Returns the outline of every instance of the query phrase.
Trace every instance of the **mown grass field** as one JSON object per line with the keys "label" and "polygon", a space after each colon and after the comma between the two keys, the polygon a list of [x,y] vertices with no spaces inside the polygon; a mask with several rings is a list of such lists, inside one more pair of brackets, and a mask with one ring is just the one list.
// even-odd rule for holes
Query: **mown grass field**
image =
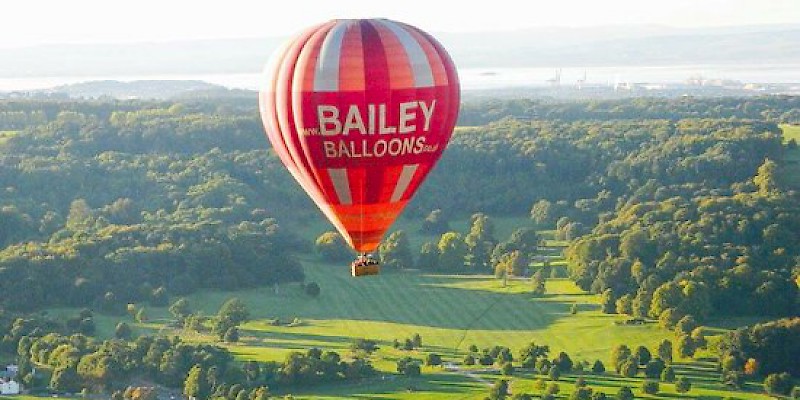
{"label": "mown grass field", "polygon": [[[228,298],[237,297],[247,304],[254,319],[242,326],[241,342],[226,346],[239,360],[282,361],[291,351],[304,351],[312,347],[337,351],[346,356],[354,338],[377,339],[380,349],[370,357],[381,375],[359,383],[340,383],[309,388],[295,388],[290,391],[300,399],[457,399],[482,399],[488,392],[488,384],[499,377],[497,371],[471,367],[458,371],[448,371],[439,367],[424,367],[422,377],[410,379],[395,374],[395,360],[408,355],[422,360],[429,351],[441,354],[446,362],[460,362],[472,343],[482,348],[498,345],[510,347],[514,353],[532,341],[550,346],[552,356],[563,350],[575,361],[600,359],[608,366],[612,347],[623,343],[633,347],[644,344],[654,351],[660,341],[674,336],[653,324],[638,326],[617,325],[624,317],[599,313],[598,295],[585,293],[567,279],[550,279],[547,283],[547,294],[539,299],[530,295],[530,282],[526,279],[511,279],[506,286],[492,276],[462,276],[429,274],[418,271],[386,271],[377,277],[350,278],[348,266],[321,262],[313,254],[303,257],[308,282],[317,282],[322,289],[319,298],[308,297],[298,284],[232,292],[204,291],[188,297],[191,307],[205,315],[213,315]],[[630,379],[611,374],[587,377],[590,386],[612,395],[623,385],[630,385],[638,396],[655,398],[762,399],[760,387],[752,387],[750,392],[730,392],[720,385],[714,363],[684,360],[678,367],[678,373],[688,375],[695,385],[688,395],[677,395],[672,384],[661,384],[662,393],[656,397],[640,394],[641,377]],[[166,308],[148,308],[149,323],[134,324],[129,317],[96,316],[97,333],[102,337],[112,337],[115,324],[123,320],[132,324],[138,333],[176,334],[188,341],[217,341],[211,334],[190,333],[168,327],[169,314]],[[513,392],[538,393],[534,385],[539,377],[529,372],[520,372],[511,378]],[[507,238],[513,230],[530,222],[524,218],[495,219],[497,238]],[[393,339],[403,341],[416,333],[423,337],[423,349],[411,351],[396,350],[392,346]],[[413,248],[434,237],[417,234],[418,221],[401,221],[398,227],[410,233]],[[562,377],[560,398],[567,398],[573,389],[574,375]],[[321,225],[306,228],[305,237],[314,237],[329,228]],[[450,224],[454,229],[465,233],[467,223],[461,221]],[[60,309],[49,312],[67,315],[78,311]],[[269,323],[276,317],[283,323],[277,327]],[[569,313],[573,303],[579,308],[576,315]],[[286,326],[296,318],[302,322],[297,326]],[[550,240],[550,246],[564,245]]]}

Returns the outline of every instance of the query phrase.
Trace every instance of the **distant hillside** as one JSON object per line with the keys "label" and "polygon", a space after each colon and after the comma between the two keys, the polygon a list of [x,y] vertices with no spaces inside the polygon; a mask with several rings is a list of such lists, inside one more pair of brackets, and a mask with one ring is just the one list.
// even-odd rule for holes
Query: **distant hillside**
{"label": "distant hillside", "polygon": [[[746,27],[702,29],[679,29],[655,26],[596,27],[588,28],[547,28],[501,32],[453,33],[436,33],[460,67],[579,67],[625,65],[684,65],[714,63],[800,63],[800,25],[767,25]],[[0,49],[0,59],[15,61],[0,63],[0,77],[83,76],[145,75],[150,74],[254,73],[260,71],[272,52],[284,38],[273,37],[155,43],[41,46],[15,49]]]}
{"label": "distant hillside", "polygon": [[207,93],[212,92],[221,94],[230,91],[224,87],[201,81],[181,80],[143,80],[128,82],[112,80],[86,82],[55,87],[50,92],[64,94],[74,98],[97,98],[105,96],[121,99],[130,99],[134,98],[145,99],[166,99],[176,97],[190,93]]}

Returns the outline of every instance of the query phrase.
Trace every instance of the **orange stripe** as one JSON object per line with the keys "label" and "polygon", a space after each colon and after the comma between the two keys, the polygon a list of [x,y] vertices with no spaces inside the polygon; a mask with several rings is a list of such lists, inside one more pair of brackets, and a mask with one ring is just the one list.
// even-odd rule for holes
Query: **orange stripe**
{"label": "orange stripe", "polygon": [[361,91],[365,90],[364,57],[360,24],[354,23],[348,27],[343,39],[342,48],[340,54],[339,81],[339,91]]}
{"label": "orange stripe", "polygon": [[373,23],[372,25],[378,33],[384,48],[389,67],[390,87],[393,89],[408,88],[415,87],[414,77],[409,58],[402,44],[396,36],[390,30],[379,23]]}

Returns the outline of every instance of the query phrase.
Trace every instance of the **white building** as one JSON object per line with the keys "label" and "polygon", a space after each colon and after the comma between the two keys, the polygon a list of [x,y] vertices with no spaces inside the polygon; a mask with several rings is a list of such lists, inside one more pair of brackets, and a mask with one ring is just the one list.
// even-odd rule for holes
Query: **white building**
{"label": "white building", "polygon": [[0,394],[7,395],[15,395],[20,393],[21,388],[18,382],[11,380],[0,383]]}

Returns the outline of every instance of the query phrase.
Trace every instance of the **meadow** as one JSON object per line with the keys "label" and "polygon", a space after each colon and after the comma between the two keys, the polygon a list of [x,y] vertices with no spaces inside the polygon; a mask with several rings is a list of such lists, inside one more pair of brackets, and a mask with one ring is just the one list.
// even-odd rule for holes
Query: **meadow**
{"label": "meadow", "polygon": [[[296,398],[320,399],[371,398],[401,399],[424,398],[482,399],[487,393],[489,385],[500,377],[497,367],[424,367],[420,378],[406,378],[395,374],[395,360],[407,356],[423,359],[430,352],[441,354],[446,363],[459,364],[472,344],[480,349],[499,345],[508,347],[515,353],[531,342],[551,346],[551,357],[565,350],[575,362],[602,360],[611,370],[609,359],[613,347],[621,343],[633,347],[644,345],[655,351],[659,342],[666,338],[675,340],[673,334],[654,323],[639,325],[616,324],[626,317],[600,313],[598,304],[599,296],[584,292],[568,279],[547,279],[545,296],[532,297],[530,280],[523,278],[510,279],[506,284],[490,275],[453,275],[431,274],[416,270],[383,271],[381,275],[354,279],[346,265],[321,262],[316,255],[304,255],[302,259],[306,273],[306,281],[319,283],[321,293],[318,298],[308,297],[298,283],[231,292],[203,291],[187,297],[192,309],[212,316],[227,299],[237,297],[248,306],[253,320],[243,324],[239,344],[224,344],[239,360],[282,361],[291,352],[316,347],[349,356],[351,343],[359,337],[376,340],[380,349],[370,356],[380,375],[363,382],[290,389]],[[760,385],[749,385],[746,392],[730,392],[720,384],[715,361],[709,358],[698,360],[677,360],[676,371],[692,380],[694,389],[688,394],[678,395],[670,383],[662,383],[659,396],[641,395],[642,377],[624,378],[612,373],[585,376],[589,386],[612,395],[623,385],[631,386],[637,396],[657,398],[760,399]],[[166,308],[147,308],[148,322],[135,324],[129,317],[96,316],[98,336],[112,337],[115,324],[123,319],[133,325],[137,333],[156,333],[179,336],[188,341],[216,342],[215,336],[181,330],[170,326],[170,316]],[[540,377],[529,371],[520,371],[511,378],[513,392],[539,393],[534,384]],[[517,227],[527,225],[526,219],[501,218],[496,221],[498,237],[505,237]],[[422,349],[408,351],[392,348],[393,340],[403,342],[415,334],[422,335]],[[573,389],[576,375],[568,375],[561,378],[561,397],[566,398]],[[415,245],[431,238],[415,233],[411,235]],[[400,226],[414,233],[414,222],[403,221]],[[466,221],[452,223],[454,229],[465,231]],[[307,227],[308,233],[325,231],[325,226]],[[76,310],[51,310],[68,315]],[[724,327],[717,327],[709,332],[725,332]],[[577,313],[571,314],[572,305],[577,305]],[[549,240],[550,245],[564,244]]]}

